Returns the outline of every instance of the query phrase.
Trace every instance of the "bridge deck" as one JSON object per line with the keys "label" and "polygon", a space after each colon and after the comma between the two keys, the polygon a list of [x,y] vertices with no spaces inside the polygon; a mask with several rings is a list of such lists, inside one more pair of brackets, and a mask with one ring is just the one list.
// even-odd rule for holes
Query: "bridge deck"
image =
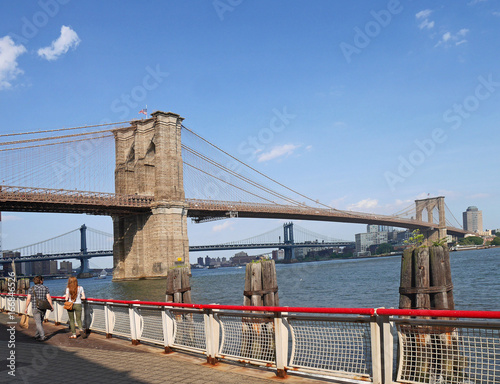
{"label": "bridge deck", "polygon": [[[3,186],[0,189],[0,211],[47,212],[74,213],[87,213],[97,215],[122,215],[143,213],[151,210],[151,206],[155,203],[151,196],[123,195],[109,193],[89,192],[21,187]],[[412,229],[427,229],[436,228],[437,224],[400,217],[348,211],[301,206],[223,201],[192,199],[186,199],[185,205],[188,210],[188,216],[196,218],[215,217],[270,218],[308,220],[368,224],[374,224]],[[452,227],[447,227],[448,233],[454,235],[465,235],[467,231]]]}

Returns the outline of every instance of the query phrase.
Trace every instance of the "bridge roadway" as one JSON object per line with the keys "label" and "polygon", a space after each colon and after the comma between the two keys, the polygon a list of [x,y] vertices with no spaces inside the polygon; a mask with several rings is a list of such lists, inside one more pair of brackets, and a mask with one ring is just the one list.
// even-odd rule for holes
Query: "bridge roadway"
{"label": "bridge roadway", "polygon": [[[155,202],[152,196],[124,195],[109,193],[74,191],[68,190],[4,186],[0,186],[0,211],[45,212],[70,213],[84,213],[98,215],[122,215],[142,213],[150,211]],[[188,216],[199,220],[204,218],[219,217],[266,218],[288,219],[369,224],[374,224],[412,229],[434,229],[438,224],[393,216],[320,208],[274,204],[251,203],[194,199],[186,199],[185,204],[188,211]],[[462,236],[469,232],[453,227],[447,227],[447,234]],[[184,203],[171,203],[178,206]]]}
{"label": "bridge roadway", "polygon": [[[193,252],[225,250],[251,249],[286,248],[315,248],[332,247],[353,245],[355,242],[309,242],[305,243],[296,243],[292,244],[276,243],[248,244],[227,244],[190,246],[188,251]],[[13,262],[31,262],[49,260],[80,259],[88,259],[96,257],[106,257],[113,256],[113,250],[101,250],[99,251],[89,251],[84,254],[80,252],[51,254],[24,256],[17,258],[0,258],[0,264],[8,264]]]}

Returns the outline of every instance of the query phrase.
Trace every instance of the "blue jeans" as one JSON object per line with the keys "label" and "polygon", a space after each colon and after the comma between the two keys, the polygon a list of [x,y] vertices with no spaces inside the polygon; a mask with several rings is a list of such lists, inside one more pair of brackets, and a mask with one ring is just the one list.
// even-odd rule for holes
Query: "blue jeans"
{"label": "blue jeans", "polygon": [[46,310],[40,310],[36,307],[32,307],[32,311],[36,326],[36,330],[35,337],[39,337],[44,338],[45,336],[43,326],[43,322],[45,315]]}

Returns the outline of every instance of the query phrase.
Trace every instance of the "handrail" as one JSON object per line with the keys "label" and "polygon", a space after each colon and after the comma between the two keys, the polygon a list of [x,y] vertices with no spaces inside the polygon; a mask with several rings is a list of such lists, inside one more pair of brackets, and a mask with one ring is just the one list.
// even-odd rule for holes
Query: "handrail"
{"label": "handrail", "polygon": [[[351,314],[375,316],[397,316],[430,317],[477,318],[500,319],[500,311],[483,311],[461,310],[425,310],[409,309],[365,308],[301,307],[277,306],[255,306],[208,304],[196,304],[164,302],[133,300],[122,300],[91,298],[84,299],[89,302],[134,305],[141,305],[171,307],[191,309],[208,310],[260,311],[265,312],[309,313],[326,314]],[[0,295],[7,296],[28,296],[25,294],[14,294],[0,293]],[[51,296],[55,299],[64,299],[64,297],[58,296]]]}

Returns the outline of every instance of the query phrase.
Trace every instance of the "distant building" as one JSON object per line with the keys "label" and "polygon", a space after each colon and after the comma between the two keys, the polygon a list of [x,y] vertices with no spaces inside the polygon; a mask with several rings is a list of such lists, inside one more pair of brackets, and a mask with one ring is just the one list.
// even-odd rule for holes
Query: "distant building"
{"label": "distant building", "polygon": [[67,274],[71,274],[72,272],[72,262],[68,261],[63,261],[61,262],[60,263],[60,271],[63,273]]}
{"label": "distant building", "polygon": [[203,257],[198,257],[197,261],[198,265],[203,266],[204,264]]}
{"label": "distant building", "polygon": [[232,265],[244,265],[254,260],[255,260],[255,256],[249,256],[246,252],[242,251],[237,253],[231,258]]}
{"label": "distant building", "polygon": [[205,259],[205,266],[210,266],[211,262],[211,258],[208,256],[206,256]]}
{"label": "distant building", "polygon": [[371,254],[380,244],[387,243],[395,244],[404,242],[409,236],[409,231],[396,231],[393,227],[368,224],[367,227],[367,233],[360,233],[355,235],[355,242],[356,246],[355,251],[358,256]]}
{"label": "distant building", "polygon": [[284,260],[284,256],[285,252],[284,249],[280,249],[278,250],[273,250],[272,253],[272,259],[275,260]]}
{"label": "distant building", "polygon": [[483,233],[482,211],[479,211],[476,206],[469,206],[463,214],[463,224],[464,230],[479,233]]}

